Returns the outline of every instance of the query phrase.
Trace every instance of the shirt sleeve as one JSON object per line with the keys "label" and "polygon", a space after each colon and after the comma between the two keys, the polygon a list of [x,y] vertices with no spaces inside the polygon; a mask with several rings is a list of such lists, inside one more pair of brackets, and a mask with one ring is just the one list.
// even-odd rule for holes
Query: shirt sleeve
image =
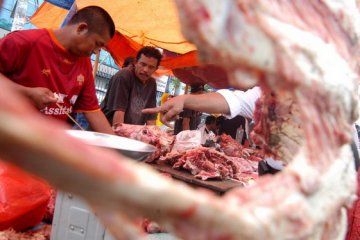
{"label": "shirt sleeve", "polygon": [[233,118],[238,115],[240,115],[246,118],[253,119],[253,115],[255,108],[255,104],[258,98],[260,98],[261,94],[261,90],[258,86],[253,88],[246,91],[234,90],[236,91],[227,90],[223,89],[218,91],[216,91],[224,97],[228,105],[230,110],[230,114],[223,115],[228,118]]}
{"label": "shirt sleeve", "polygon": [[32,42],[27,40],[18,32],[13,32],[0,39],[0,72],[6,75],[8,75],[16,71],[23,66],[31,48]]}
{"label": "shirt sleeve", "polygon": [[96,96],[95,82],[92,73],[91,68],[90,58],[86,63],[88,71],[86,79],[84,83],[83,89],[82,89],[78,98],[74,106],[74,111],[79,112],[85,112],[96,111],[100,110],[99,103]]}

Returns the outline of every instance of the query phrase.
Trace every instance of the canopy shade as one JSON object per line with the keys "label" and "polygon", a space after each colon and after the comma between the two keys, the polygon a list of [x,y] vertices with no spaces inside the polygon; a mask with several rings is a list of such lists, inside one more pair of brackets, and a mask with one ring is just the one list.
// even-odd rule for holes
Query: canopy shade
{"label": "canopy shade", "polygon": [[[181,72],[183,67],[191,67],[194,69],[201,64],[197,61],[197,54],[196,47],[185,39],[182,34],[177,11],[174,1],[170,0],[139,0],[135,1],[121,0],[112,1],[106,0],[77,0],[76,2],[78,9],[93,5],[99,6],[105,9],[112,17],[115,23],[117,32],[113,39],[107,44],[106,49],[112,56],[117,64],[121,66],[125,58],[129,56],[135,56],[138,50],[144,46],[152,46],[164,49],[164,55],[159,73],[171,75],[173,69],[177,69]],[[31,23],[40,28],[56,28],[60,27],[69,10],[61,8],[46,2],[44,2],[34,15],[30,19]],[[214,87],[223,86],[227,86],[226,82],[220,83],[218,78],[214,85],[211,80],[205,80],[197,76],[193,75],[194,71],[187,71],[185,80],[182,74],[178,74],[177,78],[186,83],[200,82],[207,83]]]}

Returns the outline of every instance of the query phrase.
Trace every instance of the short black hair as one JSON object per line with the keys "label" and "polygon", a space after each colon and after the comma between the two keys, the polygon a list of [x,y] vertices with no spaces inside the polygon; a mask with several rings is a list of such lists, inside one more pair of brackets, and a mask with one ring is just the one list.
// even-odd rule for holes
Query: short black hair
{"label": "short black hair", "polygon": [[216,120],[216,125],[218,125],[218,126],[223,124],[226,119],[222,114],[221,116],[217,117]]}
{"label": "short black hair", "polygon": [[128,67],[130,65],[135,63],[135,58],[136,57],[130,56],[126,58],[125,58],[124,62],[122,66],[122,68]]}
{"label": "short black hair", "polygon": [[210,116],[207,116],[205,120],[205,124],[211,124],[216,123],[216,117],[212,115],[208,115]]}
{"label": "short black hair", "polygon": [[151,57],[157,59],[157,67],[159,66],[162,58],[162,55],[158,49],[154,47],[148,46],[146,46],[142,48],[138,51],[136,58],[137,62],[139,60],[142,54],[147,57]]}
{"label": "short black hair", "polygon": [[102,8],[97,6],[88,6],[77,11],[70,20],[67,25],[71,25],[83,22],[87,23],[90,32],[103,33],[104,27],[105,26],[107,26],[111,38],[114,36],[115,32],[115,26],[114,22],[108,12]]}

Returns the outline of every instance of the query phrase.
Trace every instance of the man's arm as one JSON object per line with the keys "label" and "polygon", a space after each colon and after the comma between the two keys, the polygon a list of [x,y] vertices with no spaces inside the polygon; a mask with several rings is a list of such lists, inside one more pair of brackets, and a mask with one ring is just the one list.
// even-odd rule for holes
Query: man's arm
{"label": "man's arm", "polygon": [[190,130],[190,118],[186,117],[184,117],[182,123],[182,130]]}
{"label": "man's arm", "polygon": [[84,112],[84,114],[91,127],[94,131],[109,134],[114,134],[114,133],[108,121],[102,111],[98,110],[100,111],[88,112]]}
{"label": "man's arm", "polygon": [[116,124],[120,124],[124,122],[124,120],[125,112],[123,111],[115,111],[113,118],[112,125],[115,126]]}
{"label": "man's arm", "polygon": [[145,113],[154,113],[161,112],[161,121],[166,124],[170,121],[177,119],[178,114],[182,112],[184,108],[186,108],[197,111],[201,112],[214,113],[221,113],[228,114],[230,111],[229,107],[224,97],[218,93],[214,92],[212,93],[202,94],[200,95],[188,94],[175,97],[169,100],[159,107],[155,108],[144,109],[142,112]]}
{"label": "man's arm", "polygon": [[184,108],[186,108],[197,111],[201,112],[214,113],[221,113],[228,114],[230,111],[228,104],[225,99],[221,94],[214,92],[210,93],[197,95],[193,94],[182,95],[185,97],[184,100]]}

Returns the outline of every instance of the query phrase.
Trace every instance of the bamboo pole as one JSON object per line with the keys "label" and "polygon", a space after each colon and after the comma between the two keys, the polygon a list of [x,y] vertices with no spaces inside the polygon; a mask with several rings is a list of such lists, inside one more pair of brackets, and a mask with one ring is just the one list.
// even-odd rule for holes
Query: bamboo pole
{"label": "bamboo pole", "polygon": [[96,55],[96,57],[93,69],[93,77],[95,81],[96,79],[96,72],[97,74],[99,60],[101,49],[100,49]]}
{"label": "bamboo pole", "polygon": [[188,94],[189,90],[189,86],[190,85],[186,84],[185,89],[185,93],[183,94]]}

